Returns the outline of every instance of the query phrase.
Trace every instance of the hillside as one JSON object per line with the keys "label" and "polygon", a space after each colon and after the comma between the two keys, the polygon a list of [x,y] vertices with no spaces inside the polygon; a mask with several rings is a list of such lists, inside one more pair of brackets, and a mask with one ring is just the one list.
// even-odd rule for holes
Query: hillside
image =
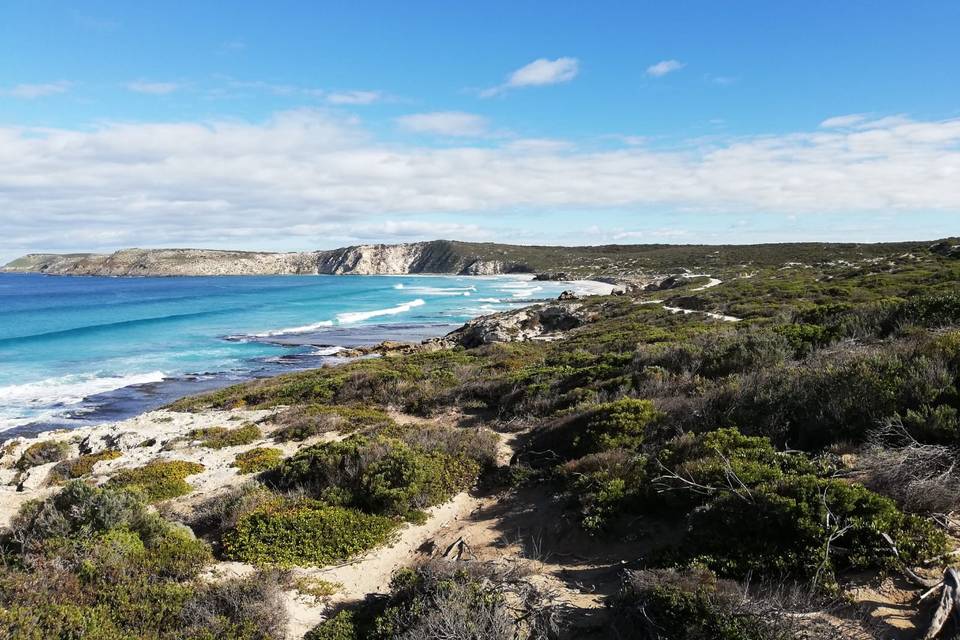
{"label": "hillside", "polygon": [[853,243],[797,243],[723,246],[717,245],[614,245],[579,247],[529,246],[437,240],[399,245],[362,245],[323,251],[283,253],[229,251],[198,249],[126,249],[110,254],[29,254],[7,264],[2,271],[15,272],[35,272],[59,275],[146,276],[205,275],[344,274],[396,274],[429,273],[480,275],[507,273],[549,273],[577,277],[617,277],[639,273],[663,273],[684,269],[722,273],[791,262],[817,264],[826,261],[855,261],[889,255],[926,251],[932,242],[859,244]]}
{"label": "hillside", "polygon": [[[789,244],[777,263],[770,248],[754,248],[753,268],[729,277],[722,270],[620,295],[554,300],[473,321],[445,338],[416,345],[391,343],[343,364],[244,383],[176,402],[166,409],[115,424],[11,440],[0,451],[0,525],[10,528],[0,539],[0,631],[27,629],[36,637],[132,637],[165,640],[194,638],[375,640],[428,638],[734,640],[918,639],[951,636],[960,506],[960,266],[954,241],[927,246],[874,245],[829,251]],[[719,252],[718,264],[742,260]]]}

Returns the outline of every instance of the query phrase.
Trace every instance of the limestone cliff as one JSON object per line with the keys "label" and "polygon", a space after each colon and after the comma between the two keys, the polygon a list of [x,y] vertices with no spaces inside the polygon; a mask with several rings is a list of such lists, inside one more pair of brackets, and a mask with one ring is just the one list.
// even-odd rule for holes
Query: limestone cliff
{"label": "limestone cliff", "polygon": [[287,253],[250,252],[195,249],[128,249],[109,254],[29,254],[6,265],[2,270],[10,272],[34,272],[62,275],[137,276],[319,274],[392,274],[431,273],[477,275],[524,272],[531,271],[526,265],[516,262],[486,258],[469,249],[469,245],[444,241],[432,241],[397,245],[362,245],[326,251]]}

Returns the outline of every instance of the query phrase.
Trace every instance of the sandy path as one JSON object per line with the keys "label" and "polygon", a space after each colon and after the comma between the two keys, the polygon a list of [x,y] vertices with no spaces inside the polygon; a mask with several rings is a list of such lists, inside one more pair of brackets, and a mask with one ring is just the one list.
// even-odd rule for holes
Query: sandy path
{"label": "sandy path", "polygon": [[722,283],[722,280],[708,276],[709,280],[706,284],[695,288],[692,288],[691,291],[702,291],[713,287],[718,285]]}
{"label": "sandy path", "polygon": [[693,314],[702,314],[714,319],[729,322],[737,322],[741,321],[741,318],[720,314],[712,312],[688,309],[677,307],[670,307],[664,305],[663,308],[672,313]]}
{"label": "sandy path", "polygon": [[[663,305],[664,309],[672,313],[693,314],[702,314],[710,318],[726,322],[739,322],[742,318],[707,311],[703,311]],[[704,276],[709,277],[709,281],[702,286],[690,289],[691,292],[702,291],[716,286],[722,284],[722,280],[701,274],[689,274],[689,277],[697,277]],[[640,304],[663,304],[664,300],[660,299],[641,301]]]}

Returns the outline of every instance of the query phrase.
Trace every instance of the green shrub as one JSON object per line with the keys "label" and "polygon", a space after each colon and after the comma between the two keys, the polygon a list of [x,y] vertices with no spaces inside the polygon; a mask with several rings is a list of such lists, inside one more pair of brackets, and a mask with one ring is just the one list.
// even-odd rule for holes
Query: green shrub
{"label": "green shrub", "polygon": [[[730,491],[720,492],[704,508],[691,512],[689,530],[684,546],[689,557],[697,557],[722,575],[738,577],[791,575],[802,578],[818,577],[821,585],[830,585],[835,568],[863,569],[887,567],[895,561],[881,534],[887,533],[895,542],[904,563],[915,564],[930,560],[945,550],[945,535],[930,523],[917,517],[903,514],[891,500],[874,493],[860,485],[808,475],[790,476],[752,489],[747,496]],[[836,536],[828,546],[828,538]]]}
{"label": "green shrub", "polygon": [[242,517],[268,504],[273,504],[277,499],[277,495],[258,482],[248,481],[241,485],[229,488],[226,492],[211,497],[204,501],[197,507],[192,525],[194,529],[207,534],[218,535],[228,530],[235,528]]}
{"label": "green shrub", "polygon": [[262,434],[259,428],[253,424],[247,424],[233,430],[222,427],[212,427],[192,430],[188,435],[191,439],[198,440],[201,446],[216,449],[249,444],[261,438]]}
{"label": "green shrub", "polygon": [[460,490],[466,489],[474,482],[480,469],[478,462],[463,455],[453,456],[441,451],[423,451],[396,439],[383,437],[372,438],[356,435],[342,441],[318,444],[301,450],[273,470],[269,481],[280,489],[303,489],[328,503],[359,508],[374,513],[404,516],[415,510],[443,502]]}
{"label": "green shrub", "polygon": [[385,543],[396,526],[392,519],[309,500],[290,502],[279,500],[275,503],[264,507],[242,517],[234,530],[227,532],[223,539],[223,548],[226,556],[232,559],[257,564],[323,566],[346,559]]}
{"label": "green shrub", "polygon": [[278,571],[259,571],[249,576],[223,580],[197,588],[192,596],[185,602],[179,615],[180,626],[176,638],[187,638],[191,640],[268,640],[288,637],[286,631],[288,616],[284,600],[283,588],[284,576]]}
{"label": "green shrub", "polygon": [[246,474],[264,471],[271,469],[279,465],[282,460],[282,450],[268,447],[259,447],[244,452],[238,453],[235,457],[235,459],[231,466],[237,467],[241,474]]}
{"label": "green shrub", "polygon": [[571,460],[585,455],[613,449],[638,449],[643,443],[647,428],[662,417],[650,401],[629,398],[596,405],[582,412],[561,419],[534,433],[527,448],[538,451],[549,451],[563,460]]}
{"label": "green shrub", "polygon": [[787,615],[771,616],[768,606],[757,606],[736,583],[716,579],[710,571],[702,569],[691,569],[684,571],[671,570],[653,571],[628,571],[619,594],[612,601],[612,624],[616,637],[628,640],[797,640],[804,636],[798,633],[797,624]]}
{"label": "green shrub", "polygon": [[[392,638],[433,638],[501,640],[523,640],[556,637],[558,628],[555,602],[530,582],[520,578],[501,565],[490,563],[455,563],[435,560],[413,569],[399,569],[391,578],[389,596],[377,606],[364,607],[338,621],[352,624],[354,636],[374,640],[386,640]],[[340,624],[348,635],[350,626]]]}
{"label": "green shrub", "polygon": [[150,514],[138,496],[126,490],[108,487],[96,488],[79,481],[68,482],[57,494],[45,499],[29,501],[23,505],[11,524],[12,536],[20,542],[25,552],[37,552],[49,541],[68,538],[82,541],[115,528],[123,527],[139,532],[142,539],[150,540],[159,530],[155,517]]}
{"label": "green shrub", "polygon": [[194,577],[212,560],[211,550],[205,542],[198,540],[188,528],[156,521],[157,531],[145,541],[138,532],[122,527],[111,529],[93,539],[84,551],[80,574],[90,583],[116,583],[127,582],[137,575],[147,575],[175,580],[182,580]]}
{"label": "green shrub", "polygon": [[374,428],[388,428],[396,424],[385,411],[373,407],[312,404],[304,406],[294,406],[280,413],[273,419],[280,427],[272,436],[278,441],[301,441],[313,436],[333,431],[344,433],[350,433],[359,429]]}
{"label": "green shrub", "polygon": [[312,629],[304,636],[304,640],[359,640],[362,636],[359,634],[354,622],[354,613],[349,610],[341,610],[334,615]]}
{"label": "green shrub", "polygon": [[[713,493],[733,487],[751,488],[763,483],[781,479],[787,474],[813,474],[818,472],[817,466],[803,454],[778,452],[767,437],[747,436],[732,428],[724,428],[696,435],[688,433],[671,439],[658,454],[649,475],[659,477],[657,489],[661,500],[672,507],[691,507],[706,500]],[[690,482],[700,486],[700,490],[690,491]]]}
{"label": "green shrub", "polygon": [[112,460],[121,457],[122,453],[117,450],[106,450],[95,454],[87,454],[71,459],[63,461],[52,468],[51,473],[51,480],[55,482],[61,482],[82,477],[91,473],[94,466],[97,462]]}
{"label": "green shrub", "polygon": [[178,460],[155,460],[141,467],[120,470],[106,483],[112,487],[123,487],[142,492],[149,502],[155,502],[187,494],[192,491],[192,487],[185,481],[186,477],[202,472],[204,468],[203,464]]}
{"label": "green shrub", "polygon": [[62,640],[131,640],[131,636],[122,632],[111,620],[109,608],[102,606],[91,607],[66,603],[61,604],[40,603],[27,606],[16,604],[8,608],[0,606],[0,637],[22,640],[49,640],[55,638]]}
{"label": "green shrub", "polygon": [[16,468],[22,471],[32,467],[54,462],[58,462],[64,460],[70,453],[70,444],[60,441],[42,441],[30,445],[22,454],[16,464]]}
{"label": "green shrub", "polygon": [[582,458],[565,464],[559,470],[570,496],[578,505],[581,527],[592,533],[603,531],[619,514],[632,512],[633,503],[639,500],[645,488],[645,458],[637,453],[621,449],[614,449]]}
{"label": "green shrub", "polygon": [[642,445],[646,427],[660,417],[650,401],[628,398],[598,405],[589,412],[583,432],[576,436],[573,443],[578,452],[583,454],[594,453],[616,448],[635,449]]}

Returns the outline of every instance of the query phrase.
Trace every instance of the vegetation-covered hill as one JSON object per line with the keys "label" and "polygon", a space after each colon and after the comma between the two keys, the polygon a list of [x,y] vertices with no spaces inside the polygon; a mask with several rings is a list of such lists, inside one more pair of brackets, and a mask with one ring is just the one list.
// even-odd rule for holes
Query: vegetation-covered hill
{"label": "vegetation-covered hill", "polygon": [[[800,243],[716,246],[712,245],[614,245],[579,247],[529,246],[437,240],[399,245],[362,245],[331,250],[295,253],[280,253],[179,249],[129,249],[110,254],[29,254],[11,262],[2,269],[15,272],[38,272],[67,275],[183,275],[352,273],[357,274],[433,273],[482,274],[523,272],[532,273],[563,274],[569,277],[614,277],[675,272],[685,269],[694,272],[709,272],[715,275],[734,275],[741,271],[794,263],[815,266],[825,262],[852,263],[907,254],[926,254],[933,242],[917,242],[866,244],[846,243]],[[955,250],[957,242],[941,241],[936,245],[946,252]]]}
{"label": "vegetation-covered hill", "polygon": [[[492,496],[502,536],[482,549],[464,538],[444,550],[422,552],[436,559],[395,572],[388,594],[338,604],[307,638],[597,638],[766,640],[771,639],[924,637],[941,593],[919,604],[919,597],[955,560],[955,513],[960,504],[960,268],[952,243],[854,246],[793,245],[777,248],[647,248],[662,271],[671,259],[723,281],[692,280],[672,289],[557,302],[575,319],[536,340],[443,348],[439,344],[245,384],[177,402],[172,409],[263,408],[277,411],[268,421],[275,440],[305,442],[294,454],[265,464],[258,480],[187,520],[205,542],[188,542],[177,526],[141,513],[144,492],[128,494],[123,477],[96,491],[70,485],[60,495],[26,507],[6,547],[0,594],[0,629],[27,629],[37,637],[60,637],[280,638],[276,618],[251,605],[276,578],[212,586],[194,576],[212,557],[267,567],[327,566],[387,544],[403,522],[425,522],[426,510],[470,487]],[[503,259],[535,259],[547,249],[531,248]],[[617,250],[597,247],[595,257],[608,260]],[[96,623],[103,636],[76,634]]]}

